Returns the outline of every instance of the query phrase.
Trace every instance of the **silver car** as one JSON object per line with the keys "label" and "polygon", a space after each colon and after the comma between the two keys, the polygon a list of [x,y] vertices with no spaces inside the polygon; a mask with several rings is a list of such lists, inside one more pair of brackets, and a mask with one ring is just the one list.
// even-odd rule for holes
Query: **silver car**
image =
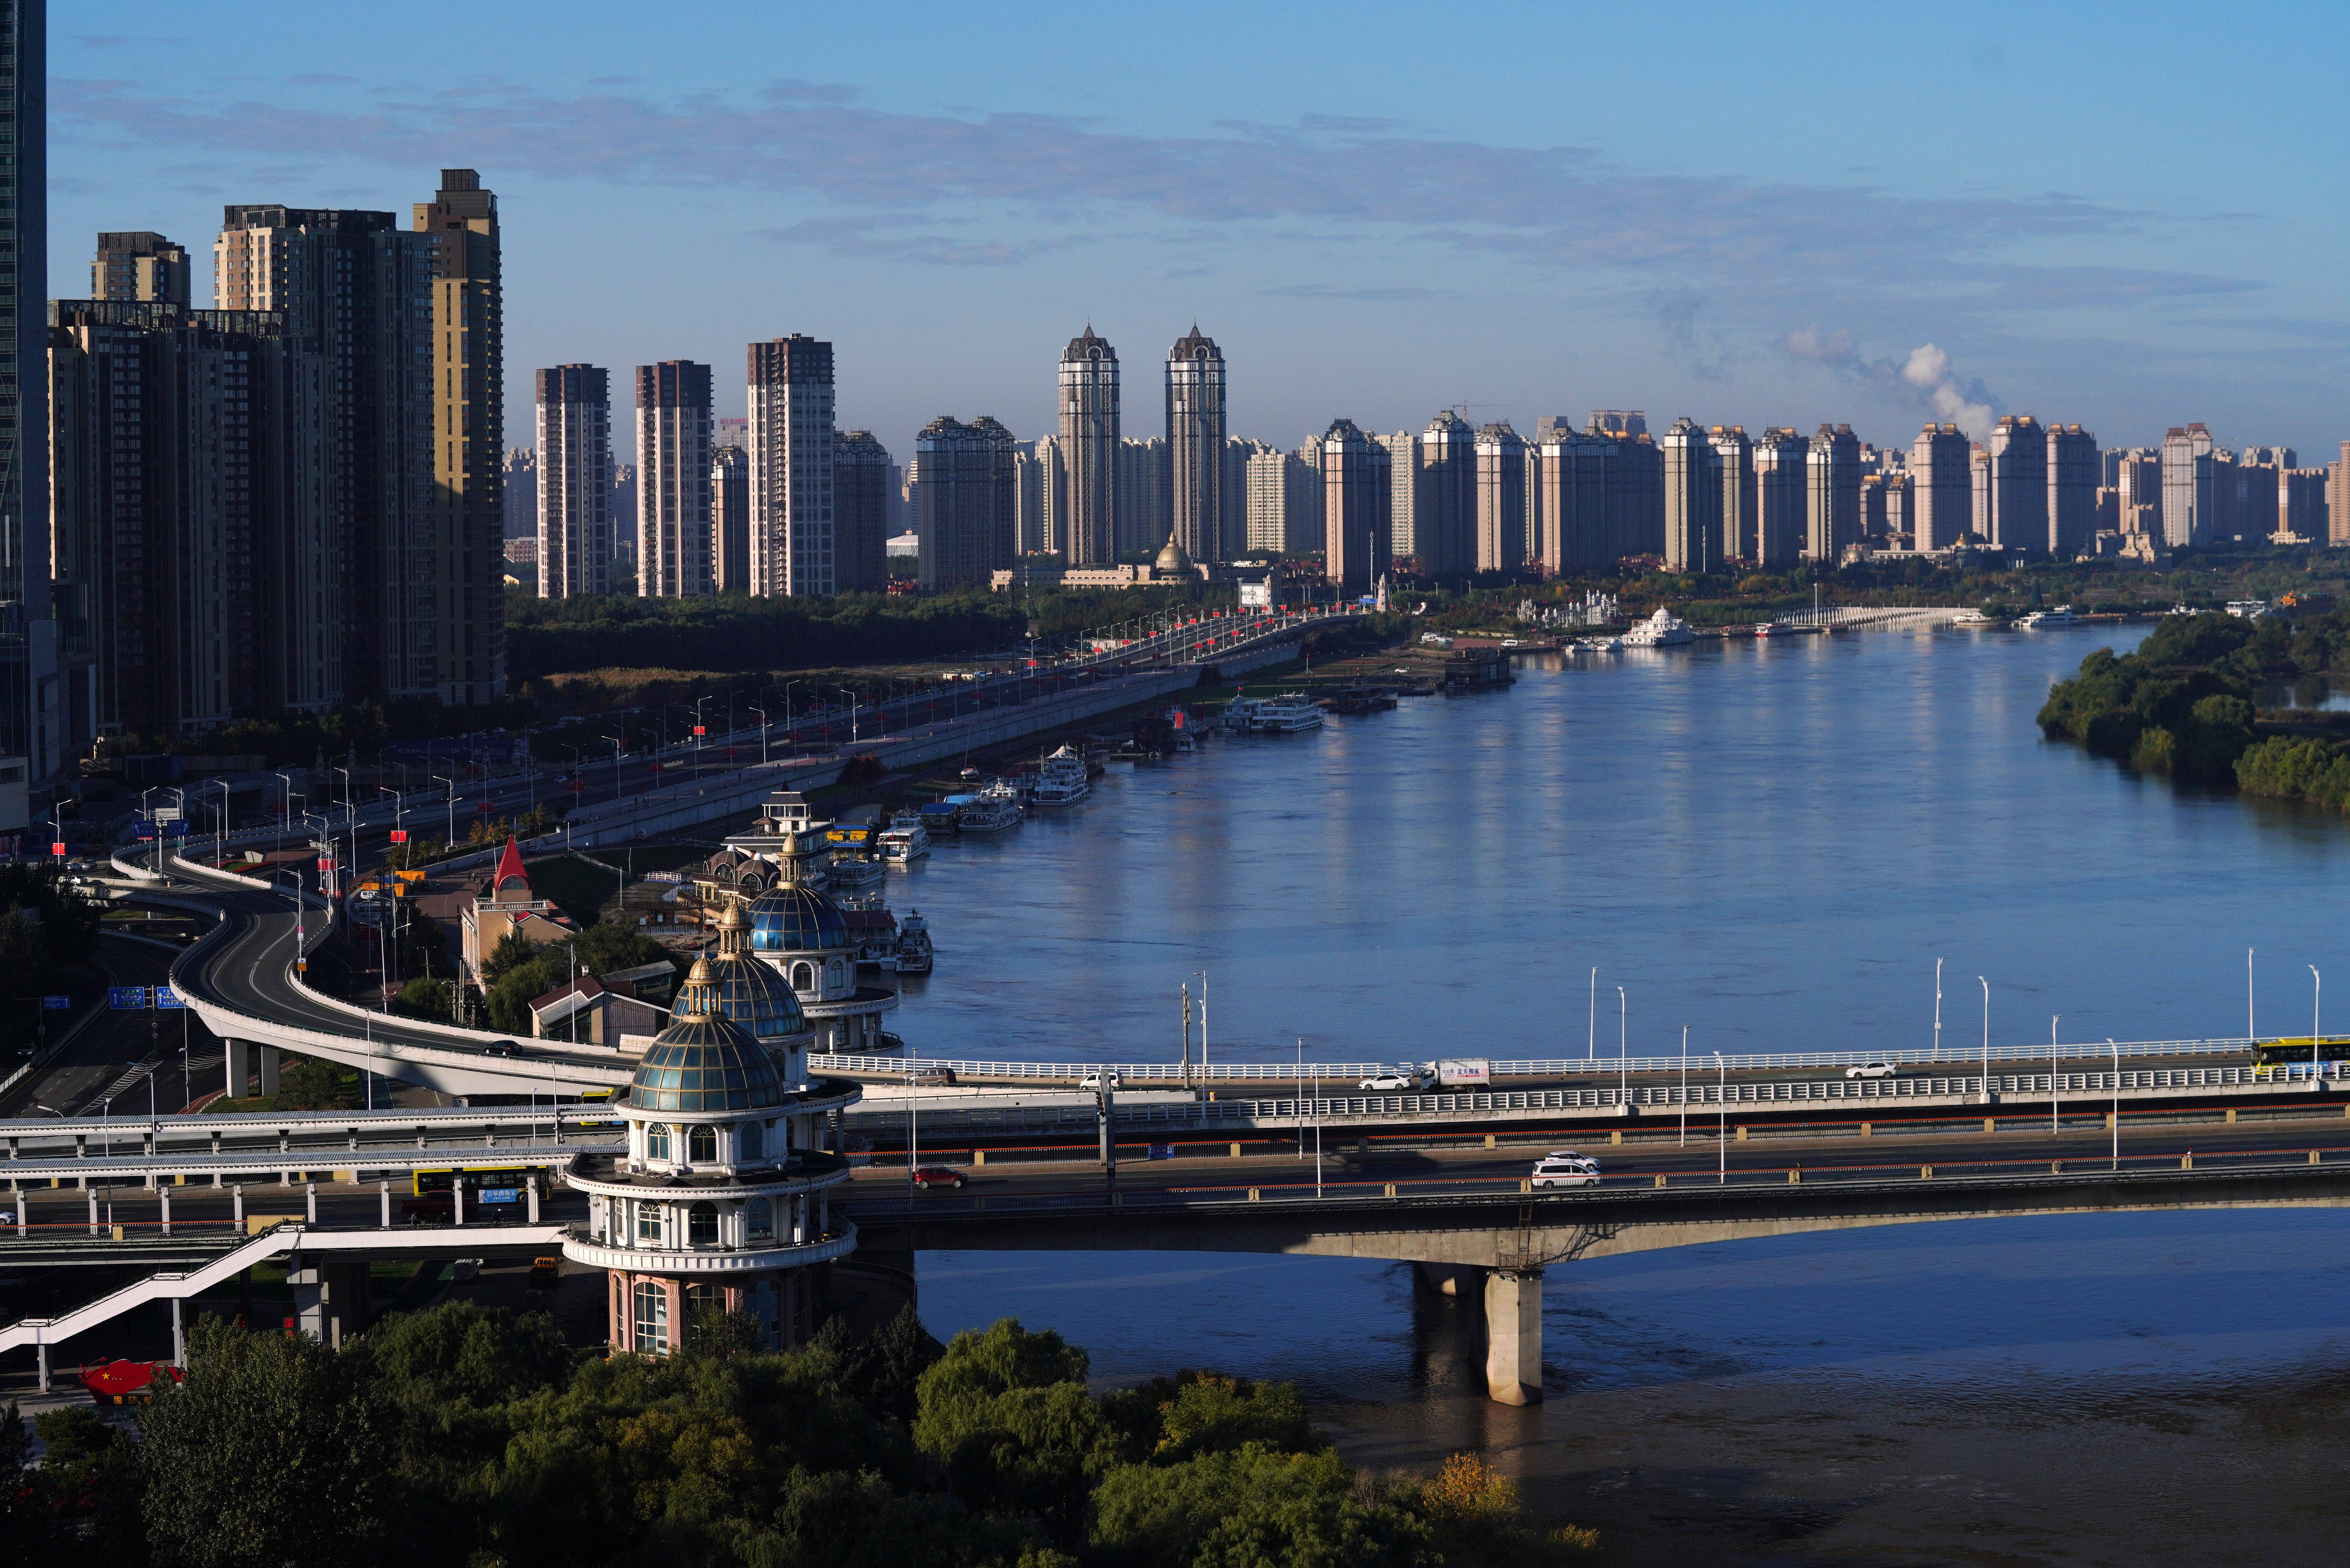
{"label": "silver car", "polygon": [[1597,1187],[1601,1182],[1600,1164],[1595,1159],[1574,1151],[1554,1151],[1536,1161],[1532,1173],[1532,1185],[1536,1189],[1550,1187]]}

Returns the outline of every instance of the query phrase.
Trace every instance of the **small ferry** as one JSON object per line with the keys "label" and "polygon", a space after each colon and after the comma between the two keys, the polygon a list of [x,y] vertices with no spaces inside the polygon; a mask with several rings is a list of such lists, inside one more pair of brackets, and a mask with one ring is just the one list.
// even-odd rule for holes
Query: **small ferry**
{"label": "small ferry", "polygon": [[865,855],[847,855],[835,853],[827,872],[827,891],[848,890],[866,887],[882,878],[885,870],[879,862]]}
{"label": "small ferry", "polygon": [[1693,629],[1668,608],[1659,607],[1653,616],[1633,627],[1621,639],[1627,647],[1666,647],[1690,644],[1695,640]]}
{"label": "small ferry", "polygon": [[1237,698],[1225,708],[1222,722],[1226,728],[1240,732],[1286,733],[1318,728],[1325,723],[1326,712],[1301,694],[1294,693],[1270,698]]}
{"label": "small ferry", "polygon": [[2077,624],[2080,618],[2073,610],[2071,606],[2065,605],[2032,612],[2020,618],[2019,626],[2026,629]]}
{"label": "small ferry", "polygon": [[904,866],[930,855],[931,846],[929,836],[922,824],[918,821],[909,826],[893,826],[882,832],[879,840],[884,863]]}
{"label": "small ferry", "polygon": [[1952,618],[1951,624],[1962,626],[1983,626],[1994,624],[1993,618],[1978,607],[1970,607],[1960,611]]}
{"label": "small ferry", "polygon": [[1030,804],[1035,806],[1060,806],[1076,804],[1088,796],[1091,788],[1083,754],[1066,743],[1045,760],[1030,790]]}
{"label": "small ferry", "polygon": [[1001,832],[1017,824],[1023,815],[1016,789],[999,782],[979,792],[961,806],[958,818],[960,831],[966,834],[984,834]]}
{"label": "small ferry", "polygon": [[910,909],[899,928],[895,969],[900,973],[929,974],[933,967],[934,950],[927,922],[918,909]]}
{"label": "small ferry", "polygon": [[1621,638],[1613,635],[1577,639],[1573,645],[1575,651],[1595,653],[1617,653],[1623,650],[1624,643]]}

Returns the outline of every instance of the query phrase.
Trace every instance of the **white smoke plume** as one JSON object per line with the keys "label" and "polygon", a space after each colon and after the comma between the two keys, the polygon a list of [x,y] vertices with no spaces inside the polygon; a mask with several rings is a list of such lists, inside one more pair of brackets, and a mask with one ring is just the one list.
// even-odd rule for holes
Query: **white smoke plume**
{"label": "white smoke plume", "polygon": [[1963,389],[1950,373],[1949,355],[1929,342],[1913,350],[1900,371],[1902,380],[1922,391],[1940,421],[1952,423],[1975,441],[1988,441],[1995,424],[1994,410],[1989,402],[1969,398],[1969,390],[1981,397],[1981,384]]}

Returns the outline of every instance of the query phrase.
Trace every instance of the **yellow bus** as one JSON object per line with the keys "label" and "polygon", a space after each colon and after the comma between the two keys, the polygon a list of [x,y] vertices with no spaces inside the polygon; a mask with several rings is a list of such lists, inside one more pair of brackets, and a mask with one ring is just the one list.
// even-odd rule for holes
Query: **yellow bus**
{"label": "yellow bus", "polygon": [[543,1163],[417,1169],[412,1172],[412,1193],[419,1198],[461,1186],[469,1196],[485,1189],[497,1189],[532,1185],[537,1187],[543,1197],[548,1190],[547,1173],[550,1168]]}
{"label": "yellow bus", "polygon": [[2261,1077],[2307,1075],[2314,1061],[2320,1064],[2350,1059],[2350,1037],[2285,1037],[2255,1044],[2252,1053],[2255,1075]]}

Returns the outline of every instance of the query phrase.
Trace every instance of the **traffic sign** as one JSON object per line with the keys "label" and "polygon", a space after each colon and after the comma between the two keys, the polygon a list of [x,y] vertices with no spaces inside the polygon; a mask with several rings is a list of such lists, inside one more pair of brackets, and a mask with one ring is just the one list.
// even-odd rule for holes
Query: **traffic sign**
{"label": "traffic sign", "polygon": [[73,1002],[70,995],[46,995],[41,998],[42,1006],[45,1011],[69,1011]]}
{"label": "traffic sign", "polygon": [[187,1005],[185,1000],[171,985],[154,987],[154,1005],[160,1009],[184,1009]]}
{"label": "traffic sign", "polygon": [[170,820],[165,825],[165,836],[173,837],[188,836],[189,824],[183,820]]}
{"label": "traffic sign", "polygon": [[151,810],[151,816],[153,821],[160,823],[180,821],[183,816],[183,810],[178,807],[158,807]]}
{"label": "traffic sign", "polygon": [[108,993],[109,1008],[115,1010],[144,1010],[150,1005],[148,988],[141,986],[110,987]]}

